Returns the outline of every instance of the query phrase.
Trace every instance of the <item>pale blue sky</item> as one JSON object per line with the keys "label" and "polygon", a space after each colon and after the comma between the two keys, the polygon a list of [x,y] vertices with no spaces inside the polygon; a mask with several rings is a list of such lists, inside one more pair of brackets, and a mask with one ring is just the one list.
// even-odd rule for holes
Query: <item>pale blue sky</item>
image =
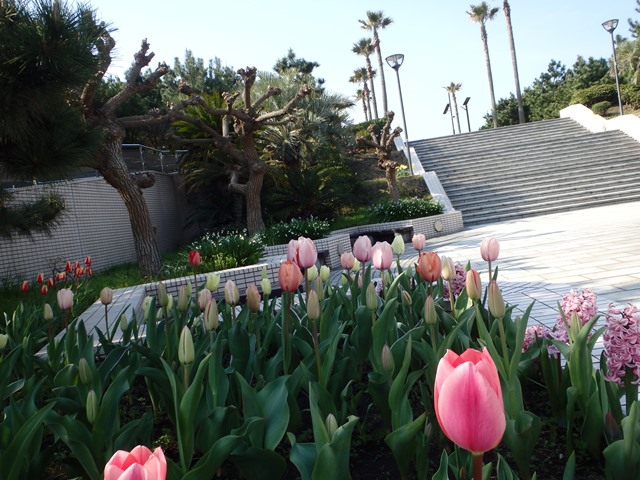
{"label": "pale blue sky", "polygon": [[[142,38],[147,38],[156,56],[151,65],[163,60],[172,66],[175,56],[183,59],[186,48],[205,60],[219,56],[223,64],[237,68],[254,66],[261,70],[271,70],[276,61],[292,48],[298,56],[321,64],[314,73],[326,80],[325,86],[328,90],[350,96],[355,94],[356,86],[348,82],[353,70],[364,65],[364,59],[351,52],[352,45],[368,33],[357,23],[367,10],[381,10],[395,22],[380,33],[382,54],[404,53],[405,60],[400,72],[409,139],[414,140],[451,134],[450,118],[442,114],[448,99],[442,87],[453,81],[462,83],[459,102],[470,96],[469,110],[472,131],[483,125],[482,116],[490,110],[489,92],[479,25],[471,22],[466,12],[473,0],[445,0],[438,2],[423,0],[386,1],[330,0],[312,2],[307,0],[250,0],[235,2],[212,0],[185,0],[174,2],[151,0],[92,0],[99,16],[118,30],[113,35],[117,43],[116,57],[109,71],[120,76],[130,64]],[[527,86],[546,69],[550,59],[556,59],[571,67],[578,55],[609,58],[611,54],[610,36],[600,24],[611,18],[621,19],[616,33],[629,37],[627,18],[640,19],[634,0],[510,0],[522,89]],[[500,7],[498,17],[487,25],[496,99],[508,96],[515,89],[501,0],[489,4]],[[396,112],[396,121],[402,125],[395,72],[385,64],[389,108]],[[354,121],[364,120],[360,104],[350,111]],[[466,116],[460,111],[462,129],[466,132]],[[379,80],[376,89],[381,112]]]}

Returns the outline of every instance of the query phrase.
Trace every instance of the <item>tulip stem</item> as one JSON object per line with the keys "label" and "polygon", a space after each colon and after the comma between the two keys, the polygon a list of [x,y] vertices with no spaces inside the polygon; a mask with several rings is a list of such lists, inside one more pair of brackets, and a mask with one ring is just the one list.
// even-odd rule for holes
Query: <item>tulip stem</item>
{"label": "tulip stem", "polygon": [[190,373],[189,375],[190,369],[190,364],[187,364],[183,365],[183,383],[185,390],[188,389],[189,385]]}
{"label": "tulip stem", "polygon": [[108,305],[104,305],[105,309],[105,336],[109,336],[108,317]]}
{"label": "tulip stem", "polygon": [[498,323],[501,340],[504,361],[505,367],[505,371],[509,372],[509,363],[510,365],[507,347],[506,337],[504,325],[504,317],[497,319]]}
{"label": "tulip stem", "polygon": [[434,325],[430,325],[431,341],[433,352],[437,354],[437,346],[435,332],[435,327]]}
{"label": "tulip stem", "polygon": [[289,363],[288,360],[290,356],[289,347],[289,340],[288,336],[289,326],[289,317],[290,299],[290,295],[287,291],[285,297],[285,292],[283,292],[284,300],[284,314],[283,337],[284,348],[283,367],[284,375],[288,375],[288,367]]}
{"label": "tulip stem", "polygon": [[453,290],[453,283],[450,279],[448,282],[449,290],[449,295],[450,307],[451,313],[455,320],[457,320],[457,318],[455,306],[455,300]]}
{"label": "tulip stem", "polygon": [[317,322],[311,319],[313,340],[315,352],[315,357],[318,375],[318,382],[322,384],[322,372],[320,355],[319,348],[319,338]]}
{"label": "tulip stem", "polygon": [[473,460],[473,470],[474,480],[482,480],[483,459],[483,455],[482,453],[478,454],[473,453],[475,454],[472,454]]}

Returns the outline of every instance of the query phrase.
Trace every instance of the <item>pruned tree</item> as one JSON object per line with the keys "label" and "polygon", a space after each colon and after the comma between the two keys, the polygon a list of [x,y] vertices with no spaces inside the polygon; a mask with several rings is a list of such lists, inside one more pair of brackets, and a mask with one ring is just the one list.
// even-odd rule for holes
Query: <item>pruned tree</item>
{"label": "pruned tree", "polygon": [[378,166],[385,171],[385,176],[389,193],[393,202],[398,202],[400,197],[397,182],[397,169],[402,164],[398,160],[405,157],[403,152],[399,151],[395,148],[394,139],[400,135],[403,130],[399,126],[391,131],[391,124],[394,118],[394,112],[387,112],[385,124],[378,133],[376,131],[374,123],[367,128],[371,138],[361,137],[357,139],[359,145],[368,149],[373,149],[378,158]]}
{"label": "pruned tree", "polygon": [[[262,129],[287,123],[297,104],[312,91],[311,87],[303,85],[283,107],[270,111],[263,110],[266,102],[271,98],[281,93],[281,88],[271,87],[256,98],[252,98],[252,89],[257,79],[257,70],[253,66],[238,70],[243,85],[240,91],[223,93],[226,108],[213,108],[196,92],[186,84],[182,84],[182,93],[188,96],[188,102],[196,105],[207,115],[223,117],[223,127],[221,132],[213,126],[204,121],[202,115],[194,115],[185,111],[175,112],[175,120],[190,123],[206,134],[203,138],[194,139],[174,137],[179,142],[196,145],[211,144],[234,160],[228,167],[229,191],[242,194],[246,202],[247,228],[250,235],[265,229],[262,210],[261,195],[264,178],[268,170],[268,164],[261,156],[257,147],[256,134]],[[225,125],[234,127],[232,133]]]}
{"label": "pruned tree", "polygon": [[[14,60],[0,64],[0,77],[10,73],[5,69],[16,69],[21,75],[10,77],[13,89],[19,92],[26,87],[38,98],[47,98],[47,104],[67,105],[66,117],[59,118],[58,130],[63,131],[80,124],[87,135],[100,137],[98,142],[86,142],[88,148],[83,149],[81,144],[75,144],[80,165],[96,169],[112,187],[118,191],[129,213],[138,264],[144,276],[154,275],[160,270],[162,263],[150,215],[141,190],[153,184],[153,176],[136,177],[129,173],[122,154],[122,144],[127,129],[157,125],[168,122],[184,105],[176,105],[170,111],[120,117],[118,109],[135,96],[152,90],[170,69],[163,62],[153,70],[144,73],[154,56],[146,39],[142,41],[141,47],[134,57],[134,63],[127,73],[123,88],[111,96],[97,95],[111,61],[111,54],[116,44],[107,25],[97,20],[94,12],[82,5],[73,10],[58,0],[43,0],[30,4],[8,0],[0,4],[1,9],[15,8],[21,15],[3,16],[3,29],[8,29],[10,33],[3,37],[3,55]],[[16,144],[8,154],[17,159],[29,150],[38,156],[31,160],[35,163],[45,163],[51,155],[60,155],[69,149],[47,134],[54,126],[40,120],[50,114],[36,102],[31,101],[7,111],[6,124],[13,124],[13,119],[28,116],[34,120],[27,127],[34,128],[39,126],[42,132],[32,132],[27,143]],[[76,69],[74,59],[79,56],[91,58],[87,68]],[[30,43],[27,49],[22,40],[11,36],[12,31],[21,32]],[[53,74],[59,76],[64,88],[49,81]],[[61,42],[60,31],[70,32]],[[30,108],[26,115],[24,108]]]}

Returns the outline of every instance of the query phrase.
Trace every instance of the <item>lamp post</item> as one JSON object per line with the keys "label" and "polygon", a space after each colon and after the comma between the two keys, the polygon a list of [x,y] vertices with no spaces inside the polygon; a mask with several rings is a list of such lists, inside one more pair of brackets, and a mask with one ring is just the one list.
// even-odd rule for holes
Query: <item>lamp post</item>
{"label": "lamp post", "polygon": [[453,118],[453,113],[450,102],[445,107],[443,113],[445,116],[447,112],[450,112],[451,116],[451,122],[452,130],[452,134],[455,135],[455,130]]}
{"label": "lamp post", "polygon": [[619,111],[620,115],[623,115],[623,110],[620,91],[619,79],[615,47],[615,43],[613,33],[617,27],[618,23],[618,19],[611,19],[602,23],[603,28],[609,33],[610,33],[612,45],[614,70],[616,83],[619,107]]}
{"label": "lamp post", "polygon": [[466,113],[468,128],[468,132],[470,132],[470,125],[468,107],[468,102],[470,101],[470,97],[466,97],[465,101],[463,102],[462,107],[465,111]]}
{"label": "lamp post", "polygon": [[398,86],[402,117],[403,119],[403,125],[405,136],[405,153],[407,160],[409,168],[410,174],[413,175],[413,170],[408,139],[408,135],[402,95],[400,79],[399,74],[399,69],[403,62],[404,58],[404,54],[394,54],[386,57],[386,61],[390,67],[394,69],[396,73]]}

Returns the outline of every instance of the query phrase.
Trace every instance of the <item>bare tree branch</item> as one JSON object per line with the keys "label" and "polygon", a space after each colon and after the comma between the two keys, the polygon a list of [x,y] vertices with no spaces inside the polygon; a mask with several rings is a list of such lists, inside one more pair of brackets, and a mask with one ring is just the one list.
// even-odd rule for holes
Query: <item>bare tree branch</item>
{"label": "bare tree branch", "polygon": [[296,105],[305,97],[311,93],[312,91],[311,87],[307,86],[302,86],[298,91],[294,97],[282,108],[273,112],[269,112],[259,116],[256,120],[258,122],[263,122],[275,118],[282,116],[291,112]]}
{"label": "bare tree branch", "polygon": [[95,75],[84,87],[80,97],[82,109],[86,116],[92,105],[95,94],[107,70],[111,63],[111,52],[116,45],[115,41],[108,32],[104,32],[101,38],[101,41],[96,42],[98,53],[98,67]]}

